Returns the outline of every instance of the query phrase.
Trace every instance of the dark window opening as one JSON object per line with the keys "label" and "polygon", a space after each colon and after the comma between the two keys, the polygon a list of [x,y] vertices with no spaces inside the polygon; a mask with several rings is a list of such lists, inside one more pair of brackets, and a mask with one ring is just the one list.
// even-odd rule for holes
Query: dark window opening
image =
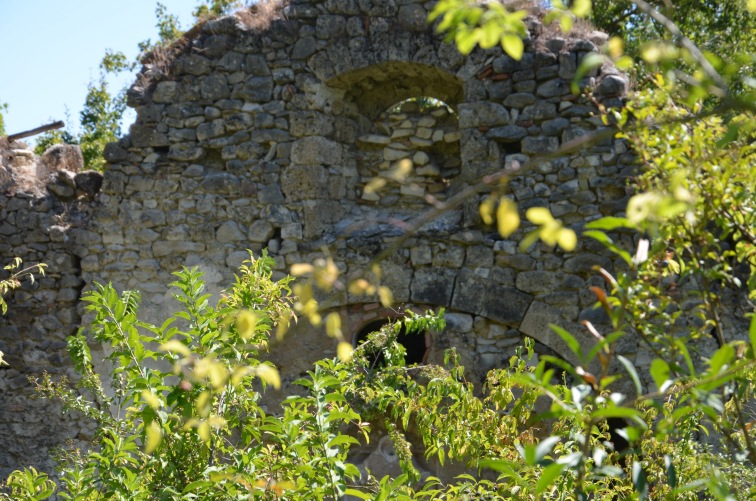
{"label": "dark window opening", "polygon": [[503,148],[506,154],[506,155],[517,154],[522,153],[521,142],[519,141],[514,141],[516,142],[503,143]]}
{"label": "dark window opening", "polygon": [[[422,364],[427,349],[425,332],[413,332],[408,334],[403,325],[397,337],[397,341],[405,348],[405,365]],[[354,337],[356,347],[367,340],[369,334],[380,330],[383,326],[387,324],[388,320],[376,320],[364,326]],[[383,362],[383,354],[379,352],[373,354],[369,359],[372,366],[380,366]]]}

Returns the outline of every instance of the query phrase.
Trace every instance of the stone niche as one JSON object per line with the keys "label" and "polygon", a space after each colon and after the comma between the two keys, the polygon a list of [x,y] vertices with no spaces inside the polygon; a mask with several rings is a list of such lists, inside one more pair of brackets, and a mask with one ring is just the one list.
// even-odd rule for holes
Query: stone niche
{"label": "stone niche", "polygon": [[[579,83],[593,91],[591,99],[573,95],[569,85],[581,60],[605,42],[607,36],[596,32],[578,38],[548,33],[536,11],[526,20],[529,29],[524,56],[517,62],[497,48],[461,55],[424,21],[434,2],[379,0],[291,1],[270,18],[245,26],[236,16],[207,21],[172,48],[168,60],[148,60],[127,96],[137,116],[127,135],[104,149],[108,163],[100,193],[64,203],[54,192],[0,196],[0,247],[4,261],[20,252],[28,263],[47,262],[52,268],[47,278],[16,292],[9,315],[0,319],[0,348],[14,367],[0,371],[0,474],[31,463],[50,471],[49,449],[71,435],[85,441],[91,431],[73,417],[43,433],[39,430],[58,410],[30,397],[32,392],[26,378],[49,366],[63,374],[71,372],[63,341],[80,323],[77,300],[95,281],[142,291],[142,317],[155,323],[176,306],[166,285],[180,266],[200,266],[211,293],[230,285],[235,269],[249,253],[268,248],[282,276],[293,263],[311,262],[328,252],[346,280],[366,270],[374,258],[400,238],[419,217],[505,167],[514,168],[505,192],[523,209],[542,205],[577,232],[590,220],[623,211],[627,197],[624,179],[632,173],[633,157],[624,142],[610,138],[570,154],[554,155],[564,143],[604,129],[598,106],[621,106],[629,80],[609,64],[595,70]],[[475,196],[426,223],[383,262],[383,284],[391,287],[398,308],[447,308],[447,330],[426,334],[425,359],[440,362],[444,348],[456,346],[472,381],[481,381],[488,369],[504,366],[525,335],[535,339],[540,353],[568,353],[547,325],[556,322],[583,339],[579,320],[601,321],[588,286],[604,286],[591,269],[596,263],[611,271],[617,264],[594,243],[581,238],[577,249],[568,253],[538,244],[523,252],[517,247],[529,224],[505,240],[480,220]],[[334,355],[335,345],[320,331],[301,324],[270,355],[280,367],[286,391],[314,359]],[[377,297],[353,296],[345,292],[321,297],[323,310],[344,312],[349,335],[355,336],[370,322],[397,315],[381,308]],[[628,339],[619,351],[636,361],[638,345]],[[633,241],[620,235],[617,243],[630,248]],[[535,158],[528,169],[515,170]]]}

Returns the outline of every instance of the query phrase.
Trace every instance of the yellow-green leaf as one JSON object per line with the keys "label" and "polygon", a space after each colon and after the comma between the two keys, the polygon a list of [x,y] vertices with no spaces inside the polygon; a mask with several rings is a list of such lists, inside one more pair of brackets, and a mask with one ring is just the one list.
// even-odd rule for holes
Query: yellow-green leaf
{"label": "yellow-green leaf", "polygon": [[263,364],[261,364],[256,367],[255,371],[257,376],[268,384],[272,386],[276,389],[280,389],[281,385],[280,375],[277,369],[271,366]]}
{"label": "yellow-green leaf", "polygon": [[203,420],[197,427],[197,432],[200,438],[207,444],[210,440],[210,432],[211,432],[209,423]]}
{"label": "yellow-green leaf", "polygon": [[351,344],[345,341],[338,342],[337,352],[339,359],[343,362],[349,362],[352,356],[353,348]]}
{"label": "yellow-green leaf", "polygon": [[291,266],[290,271],[291,276],[301,276],[311,272],[315,269],[311,264],[305,263],[296,263]]}
{"label": "yellow-green leaf", "polygon": [[747,3],[747,8],[751,11],[756,12],[756,0],[748,0]]}
{"label": "yellow-green leaf", "polygon": [[571,16],[566,14],[561,16],[560,21],[560,25],[561,29],[564,34],[568,34],[571,30],[573,25],[573,20]]}
{"label": "yellow-green leaf", "polygon": [[464,55],[468,55],[474,48],[478,41],[478,30],[460,29],[457,33],[455,37],[455,41],[459,52]]}
{"label": "yellow-green leaf", "polygon": [[407,178],[412,172],[413,166],[412,160],[406,158],[397,162],[391,170],[387,174],[388,177],[398,182],[404,182]]}
{"label": "yellow-green leaf", "polygon": [[174,339],[160,345],[160,351],[177,353],[184,356],[189,356],[191,352],[187,346],[181,342]]}
{"label": "yellow-green leaf", "polygon": [[532,223],[540,226],[551,222],[554,220],[548,208],[542,207],[533,207],[528,209],[526,213],[526,218]]}
{"label": "yellow-green leaf", "polygon": [[591,8],[591,0],[574,0],[571,10],[577,17],[582,18],[586,17],[590,14]]}
{"label": "yellow-green leaf", "polygon": [[211,410],[211,393],[206,390],[199,394],[195,401],[195,407],[197,414],[203,417],[207,416]]}
{"label": "yellow-green leaf", "polygon": [[152,409],[157,410],[160,406],[160,399],[151,391],[145,388],[141,393],[142,398]]}
{"label": "yellow-green leaf", "polygon": [[152,421],[146,429],[145,443],[144,450],[146,454],[150,454],[157,448],[160,443],[162,439],[162,431],[159,425],[156,421]]}
{"label": "yellow-green leaf", "polygon": [[371,194],[376,192],[382,188],[387,184],[386,180],[380,177],[375,177],[369,181],[366,185],[364,189],[364,194]]}
{"label": "yellow-green leaf", "polygon": [[503,197],[499,201],[499,206],[497,210],[497,225],[500,235],[504,238],[508,237],[517,230],[520,224],[520,218],[517,209],[517,204],[509,198]]}
{"label": "yellow-green leaf", "polygon": [[618,58],[614,62],[618,69],[626,71],[632,68],[634,61],[632,57],[626,55]]}
{"label": "yellow-green leaf", "polygon": [[494,219],[493,214],[494,216],[495,203],[494,198],[488,197],[479,205],[479,212],[482,220],[484,224],[489,225],[493,224]]}
{"label": "yellow-green leaf", "polygon": [[479,44],[481,48],[486,49],[493,47],[498,43],[501,33],[501,29],[499,25],[496,21],[491,21],[484,24],[480,29],[480,37]]}
{"label": "yellow-green leaf", "polygon": [[341,339],[343,336],[341,328],[341,319],[339,313],[333,312],[327,315],[325,323],[326,327],[326,332],[328,336],[334,338]]}
{"label": "yellow-green leaf", "polygon": [[390,289],[385,286],[380,286],[378,290],[379,297],[381,302],[384,307],[390,307],[393,302],[393,295]]}
{"label": "yellow-green leaf", "polygon": [[504,34],[501,40],[502,46],[506,53],[511,57],[516,60],[520,60],[522,58],[524,51],[524,44],[522,39],[518,35],[512,34]]}
{"label": "yellow-green leaf", "polygon": [[253,334],[258,321],[257,315],[248,310],[243,310],[237,315],[236,327],[239,334],[244,340],[248,340]]}
{"label": "yellow-green leaf", "polygon": [[615,36],[610,38],[607,43],[607,51],[609,56],[616,59],[624,54],[624,41],[620,38]]}
{"label": "yellow-green leaf", "polygon": [[577,238],[575,233],[572,229],[566,228],[562,228],[558,231],[557,238],[557,242],[560,247],[565,251],[570,252],[574,250],[576,246],[577,242]]}

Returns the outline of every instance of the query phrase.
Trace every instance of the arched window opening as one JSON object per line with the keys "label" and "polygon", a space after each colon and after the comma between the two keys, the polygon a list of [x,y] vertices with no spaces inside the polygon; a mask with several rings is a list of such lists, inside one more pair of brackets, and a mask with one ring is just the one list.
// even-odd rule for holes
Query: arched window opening
{"label": "arched window opening", "polygon": [[450,104],[452,108],[456,109],[457,104],[463,101],[464,94],[462,81],[453,74],[441,68],[417,62],[391,61],[369,66],[342,74],[329,80],[327,84],[331,87],[344,90],[346,99],[354,103],[361,114],[371,120],[375,119],[381,112],[390,108],[393,104],[418,96],[430,96]]}
{"label": "arched window opening", "polygon": [[445,201],[449,195],[449,189],[453,181],[461,172],[460,137],[457,114],[451,105],[431,95],[417,95],[391,104],[380,113],[373,123],[372,130],[358,138],[358,146],[361,151],[360,174],[365,183],[362,187],[361,199],[365,201],[395,207],[417,208]]}
{"label": "arched window opening", "polygon": [[[406,365],[420,364],[424,362],[425,354],[427,350],[426,341],[426,337],[424,332],[417,332],[407,333],[403,325],[397,337],[397,342],[403,346],[406,352],[404,357]],[[384,326],[390,322],[387,320],[375,320],[362,327],[354,337],[354,345],[358,346],[366,341],[369,334],[379,331]],[[370,366],[379,366],[384,363],[383,353],[375,353],[370,360]]]}

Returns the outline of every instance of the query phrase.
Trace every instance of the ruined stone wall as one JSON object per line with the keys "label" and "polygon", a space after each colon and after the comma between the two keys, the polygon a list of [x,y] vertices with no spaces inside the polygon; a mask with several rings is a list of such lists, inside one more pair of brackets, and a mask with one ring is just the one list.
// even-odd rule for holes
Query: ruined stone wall
{"label": "ruined stone wall", "polygon": [[[48,160],[56,153],[65,152],[66,148],[58,148],[46,157],[39,159],[22,143],[17,142],[10,145],[0,145],[0,263],[7,266],[14,257],[22,258],[24,267],[39,263],[47,264],[44,276],[36,276],[34,283],[28,281],[8,297],[9,309],[5,316],[0,317],[0,347],[7,365],[0,368],[0,477],[4,478],[13,470],[26,465],[34,465],[47,471],[53,471],[54,463],[50,454],[52,448],[61,446],[70,437],[74,446],[84,446],[93,436],[94,426],[75,415],[65,414],[57,402],[34,398],[36,393],[28,377],[41,378],[45,372],[56,378],[76,378],[66,351],[66,338],[77,331],[81,318],[77,307],[84,283],[81,274],[75,232],[87,221],[89,206],[85,199],[77,200],[76,194],[86,197],[83,191],[76,189],[77,176],[81,184],[91,173],[76,173],[65,168],[77,169],[77,165],[58,165]],[[53,170],[50,178],[50,165],[64,170]],[[8,272],[1,271],[0,278],[7,278]]]}
{"label": "ruined stone wall", "polygon": [[[595,100],[571,95],[569,84],[581,60],[607,38],[599,32],[576,38],[547,35],[537,16],[529,17],[525,56],[517,62],[497,48],[462,56],[425,23],[432,2],[382,0],[293,1],[266,27],[249,28],[235,16],[207,22],[176,48],[171,60],[148,62],[128,96],[137,116],[127,135],[104,150],[108,166],[99,195],[73,190],[80,219],[65,224],[71,193],[0,197],[0,255],[51,264],[47,279],[14,295],[9,316],[0,319],[0,346],[12,367],[0,371],[0,442],[10,453],[0,454],[0,473],[31,462],[49,469],[48,446],[67,435],[87,439],[87,429],[73,420],[51,425],[56,408],[30,401],[25,376],[45,368],[70,373],[63,350],[65,336],[74,332],[80,318],[76,306],[81,290],[96,281],[142,291],[144,320],[156,322],[175,307],[167,286],[180,266],[200,266],[212,293],[226,287],[247,252],[268,248],[281,275],[294,263],[311,262],[329,252],[346,281],[359,275],[421,215],[505,166],[514,169],[506,191],[521,207],[544,206],[578,232],[587,221],[622,211],[627,198],[624,179],[632,172],[632,156],[622,141],[610,139],[565,156],[553,156],[560,147],[578,136],[603,129],[597,105],[621,106],[628,80],[609,65],[593,71],[582,83],[594,90]],[[568,253],[539,244],[523,252],[517,244],[531,228],[527,222],[508,240],[480,221],[477,196],[430,221],[384,261],[382,284],[391,287],[398,308],[447,308],[448,329],[428,335],[426,359],[439,362],[444,348],[457,347],[472,379],[479,382],[489,368],[504,366],[524,335],[537,339],[539,352],[570,356],[547,324],[556,322],[583,339],[579,319],[600,321],[589,286],[603,286],[590,267],[598,264],[611,271],[618,265],[596,244],[581,238],[577,250]],[[288,386],[316,359],[334,354],[333,342],[303,322],[271,354]],[[397,314],[381,308],[377,298],[338,292],[320,297],[324,309],[344,312],[349,336],[376,319]],[[618,351],[634,361],[640,348],[628,337]],[[61,191],[67,176],[56,175],[54,184]],[[629,237],[618,237],[620,246],[633,247]],[[516,170],[531,159],[541,159],[527,169]]]}

